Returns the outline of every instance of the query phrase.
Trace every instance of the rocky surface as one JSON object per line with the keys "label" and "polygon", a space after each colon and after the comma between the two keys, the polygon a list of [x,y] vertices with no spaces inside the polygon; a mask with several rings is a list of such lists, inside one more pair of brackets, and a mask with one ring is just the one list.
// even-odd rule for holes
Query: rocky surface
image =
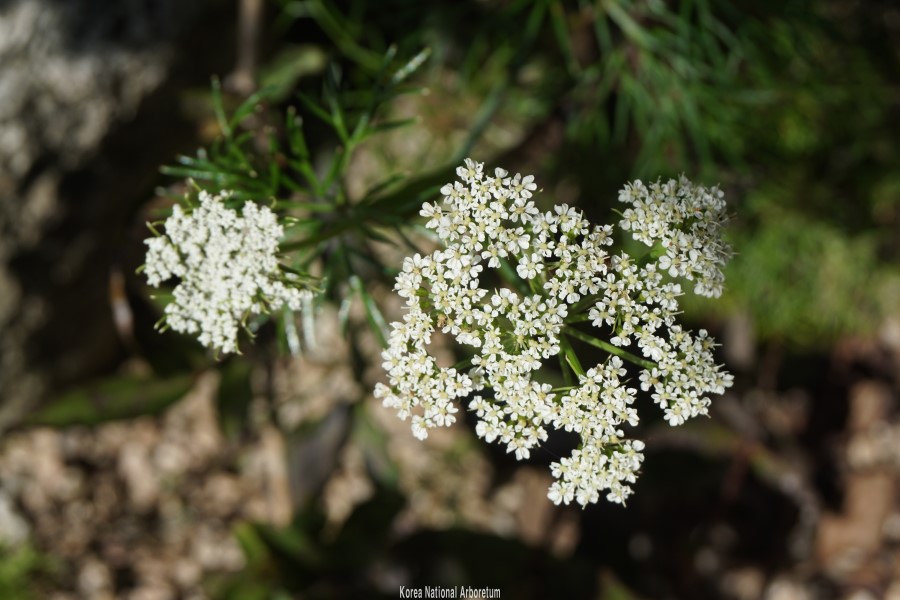
{"label": "rocky surface", "polygon": [[59,430],[40,428],[7,436],[0,448],[0,541],[19,544],[29,534],[33,544],[60,563],[55,577],[35,584],[45,586],[31,591],[62,600],[69,598],[203,598],[202,578],[211,573],[236,572],[244,566],[244,556],[232,533],[233,524],[245,520],[284,526],[291,515],[291,506],[284,464],[284,443],[278,431],[261,427],[247,443],[238,446],[221,435],[214,401],[220,379],[214,371],[200,375],[189,394],[160,418],[144,418],[92,428],[74,427]]}
{"label": "rocky surface", "polygon": [[0,432],[17,422],[21,415],[50,389],[109,367],[120,353],[107,293],[111,272],[135,269],[126,254],[132,215],[154,185],[159,164],[169,160],[190,131],[179,133],[177,79],[203,85],[227,52],[209,45],[205,51],[190,47],[217,33],[197,34],[198,17],[205,14],[208,26],[227,29],[228,11],[216,0],[193,2],[132,0],[110,3],[93,0],[15,0],[0,7],[0,376],[5,398],[0,408]]}

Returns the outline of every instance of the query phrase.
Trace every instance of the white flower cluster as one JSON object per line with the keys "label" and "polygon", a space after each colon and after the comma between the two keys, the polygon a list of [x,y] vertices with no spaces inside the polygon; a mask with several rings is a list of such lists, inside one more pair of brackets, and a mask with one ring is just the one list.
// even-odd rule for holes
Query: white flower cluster
{"label": "white flower cluster", "polygon": [[144,272],[150,285],[156,286],[173,277],[181,280],[173,291],[174,298],[165,308],[166,324],[176,331],[199,335],[199,341],[206,346],[226,353],[237,352],[237,336],[241,324],[249,315],[268,312],[285,306],[297,310],[308,291],[300,289],[280,267],[277,259],[278,243],[283,234],[283,229],[270,209],[252,202],[245,203],[240,213],[223,205],[224,195],[213,196],[202,190],[199,195],[200,205],[187,213],[179,205],[174,205],[173,214],[164,222],[165,234],[144,240],[148,247]]}
{"label": "white flower cluster", "polygon": [[[417,255],[405,259],[394,289],[407,301],[403,322],[393,323],[388,348],[382,353],[390,385],[378,384],[374,393],[404,420],[411,417],[413,434],[425,439],[429,429],[455,423],[458,400],[468,399],[468,407],[477,417],[476,434],[489,442],[498,441],[521,460],[548,438],[547,426],[580,434],[580,447],[550,467],[556,479],[548,494],[555,503],[595,503],[604,489],[610,501],[625,502],[643,459],[643,442],[626,439],[621,425],[636,425],[639,417],[632,405],[638,390],[629,386],[621,355],[642,366],[640,388],[650,390],[672,425],[706,412],[709,393],[722,393],[732,380],[713,363],[712,341],[703,330],[695,337],[674,323],[681,291],[677,283],[663,282],[659,266],[650,259],[639,264],[625,254],[609,255],[613,228],[588,224],[581,212],[564,204],[542,214],[530,198],[536,187],[531,176],[510,176],[502,168],[486,175],[481,164],[468,160],[456,170],[460,180],[442,187],[443,205],[425,203],[421,212],[445,246],[428,256]],[[611,333],[610,358],[578,376],[578,385],[558,390],[535,378],[545,360],[559,354],[563,345],[586,336],[571,324],[587,320]],[[450,334],[472,354],[469,371],[439,366],[427,350],[436,328]],[[513,287],[480,287],[485,265],[507,279]],[[645,359],[630,355],[621,348],[635,342]]]}
{"label": "white flower cluster", "polygon": [[719,297],[722,292],[724,276],[721,270],[731,256],[731,248],[721,240],[721,231],[726,220],[724,194],[717,186],[710,189],[694,185],[682,175],[677,182],[673,180],[651,183],[649,189],[639,180],[627,185],[620,191],[619,200],[632,206],[624,211],[620,227],[631,231],[634,238],[650,246],[659,241],[666,252],[659,260],[659,267],[674,277],[683,277],[696,281],[694,293],[708,297]]}
{"label": "white flower cluster", "polygon": [[609,339],[613,345],[620,348],[629,346],[634,342],[644,357],[652,362],[653,366],[645,366],[639,377],[642,390],[653,390],[652,397],[664,411],[666,420],[672,425],[682,425],[686,419],[706,414],[710,402],[707,394],[721,394],[732,384],[732,377],[715,364],[713,353],[714,342],[705,330],[700,329],[696,337],[676,323],[678,308],[677,298],[682,294],[680,284],[664,281],[657,264],[652,262],[640,266],[624,252],[613,257],[604,282],[604,293],[588,311],[589,320],[597,328],[610,327],[614,335]]}

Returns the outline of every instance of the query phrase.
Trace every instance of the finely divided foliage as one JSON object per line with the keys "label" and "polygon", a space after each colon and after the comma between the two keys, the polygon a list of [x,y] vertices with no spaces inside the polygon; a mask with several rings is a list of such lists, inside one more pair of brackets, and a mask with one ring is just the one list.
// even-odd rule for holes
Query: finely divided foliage
{"label": "finely divided foliage", "polygon": [[173,213],[164,223],[164,234],[144,240],[148,247],[144,271],[150,285],[156,286],[173,277],[180,280],[173,292],[173,300],[165,307],[165,323],[176,331],[197,335],[203,345],[224,353],[236,352],[239,328],[251,314],[269,313],[286,305],[293,310],[299,310],[304,297],[311,293],[301,288],[295,277],[280,266],[277,256],[279,240],[283,235],[283,228],[270,208],[251,202],[244,203],[240,213],[224,206],[225,195],[213,196],[202,190],[199,195],[200,205],[187,213],[180,205],[173,206]]}
{"label": "finely divided foliage", "polygon": [[[451,425],[456,419],[458,401],[465,400],[477,417],[476,434],[489,442],[497,441],[521,460],[548,438],[547,427],[578,433],[582,442],[571,455],[550,465],[555,479],[548,496],[556,503],[594,504],[605,489],[608,501],[625,502],[643,459],[644,442],[626,437],[622,427],[639,423],[633,403],[639,387],[650,393],[672,426],[707,412],[710,394],[721,394],[732,384],[732,377],[713,362],[713,341],[703,329],[694,335],[676,323],[681,286],[664,275],[694,280],[696,294],[718,296],[722,289],[722,268],[731,251],[719,238],[725,215],[721,191],[692,185],[685,179],[645,186],[639,181],[626,186],[618,198],[628,205],[619,226],[655,250],[638,259],[612,249],[612,226],[590,225],[579,210],[563,204],[544,214],[531,199],[536,187],[532,176],[511,176],[501,168],[486,174],[482,164],[468,159],[456,170],[459,180],[442,187],[443,203],[425,204],[421,212],[444,246],[426,257],[419,254],[406,258],[394,289],[407,302],[403,321],[393,323],[388,347],[382,354],[390,385],[379,384],[374,393],[402,419],[411,419],[413,434],[424,440],[431,428]],[[605,361],[585,371],[564,352],[578,380],[576,385],[555,389],[539,377],[544,362],[570,347],[569,337],[597,345],[611,352]],[[451,335],[472,354],[467,368],[440,367],[427,350],[435,329]],[[483,288],[479,279],[485,268],[496,270],[512,287]],[[589,321],[609,342],[574,328],[574,323]],[[641,367],[637,383],[629,381],[622,357]],[[644,359],[623,350],[633,344]]]}

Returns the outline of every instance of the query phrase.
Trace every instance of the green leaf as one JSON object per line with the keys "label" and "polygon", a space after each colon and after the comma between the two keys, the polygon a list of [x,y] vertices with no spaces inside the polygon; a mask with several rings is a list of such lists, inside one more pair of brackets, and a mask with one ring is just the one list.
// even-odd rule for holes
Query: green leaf
{"label": "green leaf", "polygon": [[339,101],[338,95],[339,81],[340,76],[336,66],[333,62],[326,75],[325,98],[329,108],[331,116],[331,122],[342,143],[347,144],[349,140],[349,134],[344,113],[344,108]]}
{"label": "green leaf", "polygon": [[304,161],[308,161],[310,155],[303,132],[302,125],[302,118],[296,115],[296,107],[290,106],[287,111],[286,123],[285,123],[288,136],[288,140],[291,152]]}
{"label": "green leaf", "polygon": [[391,246],[397,246],[396,241],[388,237],[382,233],[367,225],[361,222],[360,227],[363,233],[369,238]]}
{"label": "green leaf", "polygon": [[302,530],[296,527],[278,528],[261,524],[254,526],[256,532],[269,551],[277,553],[284,557],[289,557],[293,563],[308,567],[316,567],[322,563],[321,553],[315,542]]}
{"label": "green leaf", "polygon": [[347,141],[347,145],[352,148],[354,147],[369,137],[373,131],[369,126],[371,122],[371,118],[370,113],[364,113],[359,118],[351,136]]}
{"label": "green leaf", "polygon": [[[0,543],[0,597],[13,598],[20,600],[28,600],[40,598],[38,590],[47,588],[50,583],[57,585],[62,565],[57,563],[58,559],[49,554],[43,554],[34,549],[27,541],[24,545],[8,546],[4,543]],[[40,585],[35,584],[40,581]]]}
{"label": "green leaf", "polygon": [[493,86],[488,95],[483,102],[475,116],[466,141],[462,144],[455,154],[452,163],[457,164],[461,163],[463,159],[469,156],[474,145],[490,124],[494,116],[501,106],[509,87],[509,77],[505,75],[495,81]]}
{"label": "green leaf", "polygon": [[260,102],[270,98],[273,94],[275,88],[262,88],[245,99],[234,112],[229,122],[229,127],[232,131],[245,119],[256,110]]}
{"label": "green leaf", "polygon": [[627,11],[622,8],[617,0],[605,0],[601,4],[606,10],[609,16],[623,32],[626,36],[643,48],[648,49],[653,49],[656,45],[656,40],[637,22],[632,17]]}
{"label": "green leaf", "polygon": [[192,385],[193,375],[182,374],[163,379],[131,375],[115,376],[91,383],[58,396],[47,405],[30,416],[26,422],[31,425],[46,425],[60,427],[71,425],[95,425],[107,421],[132,418],[139,416],[159,414],[186,394]]}
{"label": "green leaf", "polygon": [[320,73],[325,67],[327,58],[325,53],[319,46],[305,44],[288,46],[272,59],[268,63],[260,72],[260,82],[262,87],[271,89],[270,98],[276,102],[282,101],[295,88],[298,81],[302,78]]}
{"label": "green leaf", "polygon": [[412,125],[417,123],[421,120],[417,117],[412,118],[384,121],[376,124],[371,131],[372,133],[383,132]]}
{"label": "green leaf", "polygon": [[368,466],[377,481],[391,489],[397,489],[400,475],[398,467],[392,459],[388,450],[390,439],[382,427],[378,426],[366,403],[358,403],[354,408],[353,430],[352,434],[356,442],[360,444],[365,453]]}
{"label": "green leaf", "polygon": [[348,330],[350,311],[352,307],[352,298],[348,296],[342,299],[339,307],[338,316],[339,326],[341,335],[346,335]]}
{"label": "green leaf", "polygon": [[407,177],[402,174],[393,174],[369,188],[364,194],[364,198],[367,198],[375,196],[402,181]]}
{"label": "green leaf", "polygon": [[322,182],[322,193],[327,193],[342,173],[346,172],[346,159],[349,158],[349,154],[345,148],[340,147],[335,149],[329,168]]}
{"label": "green leaf", "polygon": [[410,251],[414,253],[423,254],[427,254],[420,249],[406,234],[401,226],[395,225],[393,229],[401,239]]}
{"label": "green leaf", "polygon": [[301,93],[297,95],[307,110],[308,110],[315,116],[330,126],[334,128],[335,126],[332,115],[327,111],[316,103],[317,102],[305,94]]}
{"label": "green leaf", "polygon": [[[280,187],[282,179],[282,172],[276,160],[272,160],[269,164],[269,179],[268,184],[273,196]],[[277,145],[273,138],[270,143],[270,156],[277,156]]]}
{"label": "green leaf", "polygon": [[430,56],[431,52],[430,48],[426,47],[414,56],[395,72],[391,79],[392,85],[397,85],[406,79],[416,71],[421,65],[425,63]]}
{"label": "green leaf", "polygon": [[363,303],[367,319],[372,329],[378,337],[383,347],[387,348],[388,327],[384,318],[377,306],[374,300],[365,288],[360,278],[356,275],[352,275],[349,279],[352,290],[359,296]]}
{"label": "green leaf", "polygon": [[342,527],[338,536],[328,549],[330,564],[337,568],[350,569],[358,569],[365,568],[384,555],[392,539],[394,520],[406,502],[398,490],[378,485],[373,496],[357,507]]}
{"label": "green leaf", "polygon": [[230,360],[221,371],[221,378],[217,396],[217,407],[221,429],[226,436],[235,440],[248,423],[249,407],[252,399],[251,376],[251,366],[249,362],[244,360]]}
{"label": "green leaf", "polygon": [[300,161],[292,160],[288,162],[291,167],[304,178],[314,193],[318,196],[323,195],[323,187],[310,163],[306,160]]}
{"label": "green leaf", "polygon": [[223,136],[230,137],[232,133],[225,114],[222,96],[221,83],[218,77],[213,77],[211,85],[212,89],[212,94],[213,106],[217,121]]}
{"label": "green leaf", "polygon": [[595,15],[593,19],[594,27],[594,32],[597,43],[601,51],[601,55],[608,55],[612,53],[613,49],[612,35],[611,34],[608,21],[604,16],[599,15]]}
{"label": "green leaf", "polygon": [[268,557],[268,549],[265,542],[259,534],[254,525],[245,522],[236,524],[233,532],[238,542],[242,549],[248,565],[258,565],[265,562]]}
{"label": "green leaf", "polygon": [[397,47],[395,44],[391,44],[386,50],[381,63],[377,72],[377,76],[380,80],[380,77],[386,73],[397,54]]}
{"label": "green leaf", "polygon": [[366,210],[375,215],[397,215],[406,219],[418,213],[423,202],[438,195],[440,188],[448,181],[454,177],[457,162],[453,162],[451,166],[442,168],[418,177],[407,179],[403,186],[382,196],[370,196],[359,206],[364,206]]}
{"label": "green leaf", "polygon": [[311,16],[343,54],[369,71],[377,71],[382,61],[382,57],[378,54],[367,49],[357,44],[358,35],[350,31],[350,27],[339,13],[330,10],[326,3],[321,0],[309,0],[305,2],[292,3],[296,6],[298,16]]}
{"label": "green leaf", "polygon": [[582,70],[575,55],[566,19],[566,14],[562,5],[555,2],[550,5],[550,18],[556,38],[564,56],[567,69],[572,77],[577,77]]}
{"label": "green leaf", "polygon": [[297,200],[278,200],[275,204],[275,208],[280,209],[288,208],[299,209],[313,213],[329,213],[335,211],[335,206],[331,204],[322,202],[313,202],[301,199]]}
{"label": "green leaf", "polygon": [[[567,365],[576,376],[584,376],[585,372],[572,346],[566,340],[562,339],[560,341],[560,347],[562,355],[565,359]],[[567,377],[565,382],[570,383],[570,379]]]}

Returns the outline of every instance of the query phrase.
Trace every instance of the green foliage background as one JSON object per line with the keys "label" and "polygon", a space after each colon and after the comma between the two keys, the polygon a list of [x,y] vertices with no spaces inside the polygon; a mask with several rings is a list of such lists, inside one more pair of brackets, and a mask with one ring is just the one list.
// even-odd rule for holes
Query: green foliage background
{"label": "green foliage background", "polygon": [[[279,0],[274,30],[280,32],[260,81],[271,86],[236,110],[224,128],[226,145],[245,146],[252,135],[234,129],[261,99],[289,104],[293,87],[302,90],[297,110],[326,128],[312,131],[311,149],[295,147],[294,111],[285,120],[289,168],[300,169],[297,177],[282,174],[277,145],[244,161],[253,178],[240,183],[228,174],[243,168],[233,150],[209,163],[188,160],[166,172],[241,190],[249,197],[274,197],[304,188],[321,202],[345,202],[350,161],[357,148],[371,136],[398,126],[400,135],[427,139],[421,152],[402,155],[388,143],[375,142],[366,150],[380,156],[383,176],[364,197],[347,202],[363,238],[373,239],[375,226],[403,224],[455,163],[468,154],[492,164],[508,159],[532,170],[547,191],[559,185],[577,190],[575,201],[603,219],[617,189],[626,179],[667,177],[683,172],[700,181],[724,184],[734,211],[733,242],[738,251],[728,274],[729,292],[725,305],[691,305],[692,311],[742,311],[755,319],[760,335],[809,346],[852,332],[871,331],[891,307],[897,290],[898,174],[896,84],[899,58],[890,38],[897,24],[889,3],[874,3],[862,8],[841,1],[825,2],[583,1],[437,2],[421,7],[403,0],[383,3]],[[432,97],[416,103],[417,115],[391,120],[395,94],[426,93]],[[392,68],[407,77],[418,66],[410,87],[398,89],[384,78]],[[346,238],[345,231],[315,231],[313,243]],[[348,281],[356,269],[345,259],[339,271],[330,281]],[[345,251],[368,256],[365,245],[346,244]],[[318,229],[321,213],[309,216],[311,226]]]}

